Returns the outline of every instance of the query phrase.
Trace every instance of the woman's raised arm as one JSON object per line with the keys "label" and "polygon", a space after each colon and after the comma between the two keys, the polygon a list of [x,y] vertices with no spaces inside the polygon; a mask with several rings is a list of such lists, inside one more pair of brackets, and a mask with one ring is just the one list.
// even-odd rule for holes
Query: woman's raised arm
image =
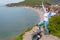
{"label": "woman's raised arm", "polygon": [[45,9],[44,4],[42,0],[42,8],[44,13],[46,13],[46,7]]}
{"label": "woman's raised arm", "polygon": [[44,4],[42,0],[42,6],[44,9]]}

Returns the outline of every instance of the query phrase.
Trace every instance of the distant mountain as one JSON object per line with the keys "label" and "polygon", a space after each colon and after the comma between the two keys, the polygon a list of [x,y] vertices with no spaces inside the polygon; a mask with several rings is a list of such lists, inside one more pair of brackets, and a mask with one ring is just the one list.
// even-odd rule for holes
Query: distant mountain
{"label": "distant mountain", "polygon": [[59,4],[60,6],[60,0],[48,0],[50,1],[46,0],[48,2],[52,4]]}
{"label": "distant mountain", "polygon": [[52,2],[59,3],[60,3],[60,0],[52,0]]}
{"label": "distant mountain", "polygon": [[[35,7],[33,6],[40,5],[42,1],[43,0],[25,0],[25,1],[17,3],[6,4],[8,5],[5,5],[11,7],[14,6],[30,6]],[[47,2],[51,4],[59,4],[60,6],[60,0],[44,0],[44,2]]]}

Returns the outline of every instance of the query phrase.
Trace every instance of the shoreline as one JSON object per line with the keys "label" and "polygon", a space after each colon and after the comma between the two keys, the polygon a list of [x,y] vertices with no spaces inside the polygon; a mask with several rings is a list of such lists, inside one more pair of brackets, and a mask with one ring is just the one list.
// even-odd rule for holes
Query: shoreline
{"label": "shoreline", "polygon": [[[42,18],[40,18],[41,14],[41,10],[39,8],[35,8],[31,7],[21,6],[22,8],[31,9],[37,12],[39,16],[38,22],[40,20],[41,22]],[[36,24],[36,23],[35,22],[35,24]]]}

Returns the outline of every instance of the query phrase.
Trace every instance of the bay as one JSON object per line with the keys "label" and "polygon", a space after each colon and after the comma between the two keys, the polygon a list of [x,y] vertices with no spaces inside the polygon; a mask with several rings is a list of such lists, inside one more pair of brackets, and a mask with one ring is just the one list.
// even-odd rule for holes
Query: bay
{"label": "bay", "polygon": [[39,18],[38,13],[33,10],[20,7],[0,7],[0,40],[4,40],[4,38],[14,37],[21,33],[27,28],[32,26],[37,22]]}

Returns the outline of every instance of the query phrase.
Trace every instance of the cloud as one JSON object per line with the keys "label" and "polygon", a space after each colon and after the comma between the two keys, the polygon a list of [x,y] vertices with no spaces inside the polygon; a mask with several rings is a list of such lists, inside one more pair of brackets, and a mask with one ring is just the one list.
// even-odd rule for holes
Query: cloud
{"label": "cloud", "polygon": [[0,0],[0,4],[4,4],[11,3],[15,3],[20,2],[25,0]]}

